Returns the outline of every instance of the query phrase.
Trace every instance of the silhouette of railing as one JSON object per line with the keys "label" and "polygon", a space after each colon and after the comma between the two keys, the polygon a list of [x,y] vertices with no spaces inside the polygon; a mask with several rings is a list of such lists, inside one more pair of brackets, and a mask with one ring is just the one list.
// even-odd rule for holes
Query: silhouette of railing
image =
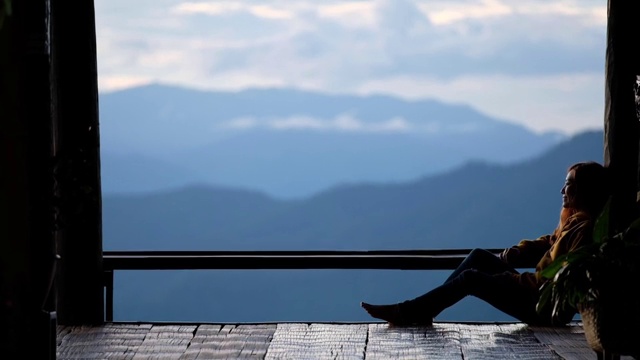
{"label": "silhouette of railing", "polygon": [[[440,270],[455,269],[472,249],[445,249],[441,250],[384,250],[362,251],[105,251],[103,255],[104,283],[106,290],[106,321],[113,321],[113,296],[114,274],[115,270],[276,270],[335,269],[410,270]],[[504,249],[486,249],[496,254]]]}

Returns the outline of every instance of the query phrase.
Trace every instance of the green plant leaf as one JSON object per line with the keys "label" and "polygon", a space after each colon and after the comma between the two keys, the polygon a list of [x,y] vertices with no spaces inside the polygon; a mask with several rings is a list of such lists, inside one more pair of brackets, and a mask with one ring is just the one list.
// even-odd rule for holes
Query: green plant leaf
{"label": "green plant leaf", "polygon": [[553,283],[549,281],[549,282],[544,283],[542,287],[540,292],[540,296],[537,304],[536,305],[536,309],[537,313],[542,314],[544,313],[546,307],[549,303],[551,300],[551,298]]}
{"label": "green plant leaf", "polygon": [[564,256],[559,257],[550,264],[540,272],[540,275],[545,278],[549,279],[553,279],[558,272],[564,265],[567,255],[562,255]]}
{"label": "green plant leaf", "polygon": [[609,230],[610,211],[611,201],[611,196],[607,201],[601,213],[596,220],[594,227],[593,236],[595,243],[601,243],[605,241],[608,236]]}
{"label": "green plant leaf", "polygon": [[548,279],[552,279],[564,268],[573,266],[573,264],[583,259],[588,256],[589,250],[592,247],[587,246],[570,253],[562,255],[556,258],[556,259],[540,272],[541,276]]}
{"label": "green plant leaf", "polygon": [[629,225],[628,230],[636,230],[640,229],[640,218],[638,218]]}
{"label": "green plant leaf", "polygon": [[623,238],[623,240],[627,240],[627,237],[631,234],[637,234],[640,230],[640,218],[638,218],[630,224],[624,233]]}
{"label": "green plant leaf", "polygon": [[0,4],[0,29],[2,29],[5,18],[12,15],[12,7],[11,0],[2,0],[2,4]]}
{"label": "green plant leaf", "polygon": [[[637,279],[637,273],[640,269],[640,218],[633,221],[625,231],[613,234],[610,221],[611,197],[607,202],[602,212],[595,222],[593,232],[593,242],[586,245],[577,250],[559,257],[539,273],[543,278],[550,279],[540,291],[540,297],[535,309],[539,312],[543,309],[551,311],[552,321],[558,320],[557,316],[576,309],[581,303],[597,301],[605,290],[623,284],[631,283]],[[634,274],[624,281],[618,280],[622,274]]]}

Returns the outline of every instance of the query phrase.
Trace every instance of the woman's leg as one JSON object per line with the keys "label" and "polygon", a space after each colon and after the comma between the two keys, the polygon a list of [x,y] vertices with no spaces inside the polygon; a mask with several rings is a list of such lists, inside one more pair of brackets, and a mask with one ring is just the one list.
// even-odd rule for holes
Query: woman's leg
{"label": "woman's leg", "polygon": [[501,274],[489,274],[473,269],[464,271],[454,278],[420,297],[398,304],[398,322],[408,323],[428,324],[436,316],[445,309],[456,303],[468,295],[472,295],[483,300],[505,313],[523,322],[532,324],[537,322],[536,304],[538,300],[538,291],[521,285],[518,281],[507,273]]}
{"label": "woman's leg", "polygon": [[[412,323],[430,324],[435,315],[467,295],[476,295],[471,293],[463,295],[455,295],[455,290],[462,286],[459,278],[467,271],[472,270],[490,276],[495,274],[510,273],[518,273],[516,270],[492,253],[483,249],[474,249],[469,254],[445,281],[443,285],[420,297],[410,301],[399,304],[381,305],[372,305],[364,302],[360,305],[373,317],[384,320],[395,325],[406,325]],[[446,305],[438,305],[443,308],[433,314],[430,314],[436,310],[430,310],[433,306],[429,307],[432,298],[437,299],[440,297],[440,293],[448,293],[453,294],[444,298]],[[487,297],[492,295],[492,289],[487,289],[488,293],[485,297],[481,292],[481,288],[476,296],[481,298]],[[444,286],[456,280],[456,286]],[[501,293],[504,289],[498,289],[497,294]],[[429,295],[433,292],[436,295]]]}
{"label": "woman's leg", "polygon": [[464,270],[474,269],[487,274],[498,274],[506,272],[518,273],[515,269],[489,251],[482,249],[473,249],[455,270],[451,274],[445,281],[446,283],[459,276]]}

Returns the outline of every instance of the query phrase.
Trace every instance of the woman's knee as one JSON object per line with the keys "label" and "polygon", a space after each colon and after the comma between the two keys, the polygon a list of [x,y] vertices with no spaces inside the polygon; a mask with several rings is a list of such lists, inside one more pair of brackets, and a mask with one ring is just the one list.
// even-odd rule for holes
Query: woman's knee
{"label": "woman's knee", "polygon": [[483,274],[479,271],[475,269],[468,269],[461,272],[458,277],[459,282],[464,283],[473,284],[473,285],[477,284],[479,278],[483,276],[485,274]]}
{"label": "woman's knee", "polygon": [[473,248],[467,257],[477,259],[486,258],[484,259],[491,258],[489,257],[494,258],[495,256],[494,254],[490,252],[485,249],[479,248]]}

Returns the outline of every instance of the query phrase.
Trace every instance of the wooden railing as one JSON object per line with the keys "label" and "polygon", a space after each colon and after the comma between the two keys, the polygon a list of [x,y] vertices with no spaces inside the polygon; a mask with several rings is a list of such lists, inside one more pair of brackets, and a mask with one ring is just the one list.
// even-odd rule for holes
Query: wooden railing
{"label": "wooden railing", "polygon": [[[113,301],[114,271],[119,270],[262,270],[346,269],[399,270],[440,270],[455,269],[472,249],[446,249],[442,250],[386,250],[364,251],[105,251],[103,255],[104,283],[106,290],[106,321],[113,321]],[[496,254],[504,249],[486,249]]]}

